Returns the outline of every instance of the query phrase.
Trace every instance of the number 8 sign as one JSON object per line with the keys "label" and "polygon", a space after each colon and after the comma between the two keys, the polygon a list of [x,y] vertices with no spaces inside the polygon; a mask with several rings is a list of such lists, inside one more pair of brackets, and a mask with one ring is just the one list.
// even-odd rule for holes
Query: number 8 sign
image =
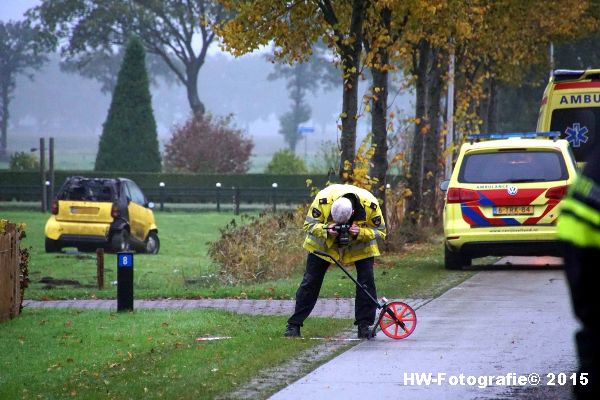
{"label": "number 8 sign", "polygon": [[133,253],[118,253],[117,258],[117,266],[121,268],[129,268],[133,267]]}

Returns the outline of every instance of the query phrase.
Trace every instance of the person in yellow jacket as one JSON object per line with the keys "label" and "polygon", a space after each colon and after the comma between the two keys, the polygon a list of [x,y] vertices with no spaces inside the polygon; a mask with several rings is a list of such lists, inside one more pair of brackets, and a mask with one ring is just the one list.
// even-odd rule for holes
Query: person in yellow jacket
{"label": "person in yellow jacket", "polygon": [[[296,293],[295,311],[289,319],[284,336],[291,337],[300,336],[300,328],[315,306],[325,274],[330,264],[328,260],[313,253],[316,249],[328,253],[343,263],[354,263],[357,271],[357,281],[366,288],[373,297],[377,298],[373,271],[374,257],[380,255],[377,240],[386,238],[385,222],[377,199],[367,190],[351,185],[334,184],[320,191],[310,206],[303,227],[307,235],[302,247],[310,252],[307,257],[306,268],[302,281]],[[355,325],[358,325],[358,338],[369,338],[370,328],[375,319],[376,307],[363,291],[357,287],[355,301]]]}
{"label": "person in yellow jacket", "polygon": [[567,197],[562,201],[557,230],[558,237],[564,244],[564,261],[566,277],[569,284],[574,313],[581,322],[581,328],[575,336],[579,358],[579,378],[573,387],[576,399],[600,399],[600,384],[598,377],[600,362],[600,308],[597,302],[598,284],[600,276],[600,145],[597,142],[595,150],[590,152],[583,173],[579,175],[569,190]]}

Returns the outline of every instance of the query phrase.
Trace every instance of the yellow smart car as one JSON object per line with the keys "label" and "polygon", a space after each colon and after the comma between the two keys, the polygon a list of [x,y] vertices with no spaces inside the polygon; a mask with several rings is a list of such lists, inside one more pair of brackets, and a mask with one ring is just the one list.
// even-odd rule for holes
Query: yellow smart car
{"label": "yellow smart car", "polygon": [[93,250],[100,247],[117,252],[133,249],[150,254],[158,254],[160,247],[157,228],[152,210],[153,204],[148,202],[139,187],[132,180],[121,178],[90,178],[75,176],[67,179],[58,192],[52,206],[52,214],[45,225],[45,252],[58,252],[64,247],[76,247],[80,250]]}
{"label": "yellow smart car", "polygon": [[534,132],[528,133],[474,135],[462,146],[450,180],[442,183],[442,188],[446,193],[443,216],[445,243],[445,268],[450,269],[459,269],[463,266],[470,265],[473,258],[488,256],[523,255],[559,255],[555,234],[559,203],[576,175],[576,166],[567,140],[558,138],[559,132]]}

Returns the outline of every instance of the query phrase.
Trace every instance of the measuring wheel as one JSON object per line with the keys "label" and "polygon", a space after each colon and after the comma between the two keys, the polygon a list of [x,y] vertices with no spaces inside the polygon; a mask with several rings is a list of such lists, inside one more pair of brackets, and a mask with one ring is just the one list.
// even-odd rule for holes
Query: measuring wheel
{"label": "measuring wheel", "polygon": [[[409,336],[415,329],[417,322],[417,318],[414,309],[407,304],[399,301],[395,301],[388,304],[382,308],[379,324],[382,331],[385,335],[393,339],[403,339]],[[386,310],[393,312],[395,318],[390,315]]]}

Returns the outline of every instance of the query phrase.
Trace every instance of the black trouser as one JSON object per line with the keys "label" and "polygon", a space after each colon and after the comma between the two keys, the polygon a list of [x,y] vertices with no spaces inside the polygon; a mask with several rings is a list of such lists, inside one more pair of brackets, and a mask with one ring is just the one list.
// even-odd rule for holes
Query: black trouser
{"label": "black trouser", "polygon": [[[303,279],[296,293],[295,313],[289,319],[287,323],[302,326],[304,321],[309,315],[315,306],[322,284],[325,274],[330,263],[322,259],[311,253],[310,252],[307,258],[306,268]],[[355,301],[355,325],[373,325],[377,307],[362,290],[357,287]],[[357,281],[361,284],[367,287],[368,292],[375,298],[377,298],[373,271],[374,257],[369,257],[355,262],[357,273]]]}
{"label": "black trouser", "polygon": [[577,399],[600,399],[600,383],[598,379],[600,359],[600,308],[597,304],[598,284],[600,280],[600,270],[597,265],[600,258],[600,249],[583,249],[570,245],[566,245],[564,256],[566,274],[571,291],[572,302],[575,314],[582,323],[582,328],[576,334],[576,341],[579,358],[579,373],[587,373],[588,385],[581,385],[579,381],[573,386]]}

